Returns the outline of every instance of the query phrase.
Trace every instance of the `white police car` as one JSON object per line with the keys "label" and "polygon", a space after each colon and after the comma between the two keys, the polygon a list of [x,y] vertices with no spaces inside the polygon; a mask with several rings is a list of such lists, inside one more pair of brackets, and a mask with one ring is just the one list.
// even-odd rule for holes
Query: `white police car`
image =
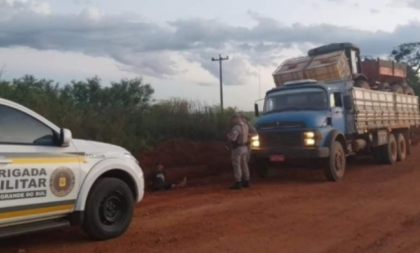
{"label": "white police car", "polygon": [[126,149],[113,145],[90,141],[73,139],[70,131],[56,126],[43,117],[25,107],[5,99],[0,99],[0,238],[66,226],[81,225],[85,231],[92,239],[103,240],[118,237],[126,231],[131,222],[135,205],[142,200],[144,193],[144,175],[136,160]]}

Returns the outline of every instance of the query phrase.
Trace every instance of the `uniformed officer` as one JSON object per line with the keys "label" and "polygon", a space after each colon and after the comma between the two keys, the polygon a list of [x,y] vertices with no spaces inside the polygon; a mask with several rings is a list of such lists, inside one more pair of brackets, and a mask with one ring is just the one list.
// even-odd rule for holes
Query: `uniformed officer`
{"label": "uniformed officer", "polygon": [[242,119],[245,124],[247,124],[248,128],[248,134],[247,151],[247,159],[248,163],[250,161],[251,151],[251,139],[252,137],[257,135],[257,132],[255,128],[250,121],[249,118],[242,113],[241,112]]}
{"label": "uniformed officer", "polygon": [[234,174],[235,183],[231,187],[230,189],[235,190],[241,189],[243,187],[249,188],[249,182],[250,176],[247,159],[248,125],[244,123],[240,114],[236,113],[231,117],[231,122],[233,126],[228,136],[231,143],[231,157]]}

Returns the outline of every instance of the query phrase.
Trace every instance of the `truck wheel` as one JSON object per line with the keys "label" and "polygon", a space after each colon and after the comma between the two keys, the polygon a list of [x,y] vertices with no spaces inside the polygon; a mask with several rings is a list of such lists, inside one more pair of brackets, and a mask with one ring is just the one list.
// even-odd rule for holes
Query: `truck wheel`
{"label": "truck wheel", "polygon": [[391,86],[391,90],[392,92],[400,94],[404,94],[404,90],[402,86],[398,84],[393,85]]}
{"label": "truck wheel", "polygon": [[402,133],[398,133],[397,136],[397,140],[396,138],[397,144],[397,161],[403,161],[405,158],[407,154],[407,144],[404,136]]}
{"label": "truck wheel", "polygon": [[95,240],[105,240],[118,237],[126,231],[130,224],[132,219],[134,208],[134,198],[129,186],[120,179],[112,178],[102,178],[97,181],[92,188],[86,203],[83,226],[84,230],[89,237]]}
{"label": "truck wheel", "polygon": [[412,87],[408,86],[404,88],[404,94],[409,95],[413,95],[414,97],[415,93]]}
{"label": "truck wheel", "polygon": [[369,83],[363,80],[359,80],[355,82],[355,86],[358,87],[366,89],[371,89],[370,85],[369,84]]}
{"label": "truck wheel", "polygon": [[335,141],[332,146],[331,149],[330,158],[329,156],[327,166],[325,169],[325,175],[328,181],[337,181],[341,180],[344,176],[346,165],[346,155],[342,146],[340,142],[339,141]]}
{"label": "truck wheel", "polygon": [[396,139],[394,135],[392,134],[389,135],[388,144],[382,146],[382,157],[385,164],[394,164],[397,159],[397,153],[398,147]]}
{"label": "truck wheel", "polygon": [[382,91],[386,91],[386,92],[390,91],[391,87],[390,86],[387,82],[382,82],[384,83],[380,83],[378,89],[378,90]]}

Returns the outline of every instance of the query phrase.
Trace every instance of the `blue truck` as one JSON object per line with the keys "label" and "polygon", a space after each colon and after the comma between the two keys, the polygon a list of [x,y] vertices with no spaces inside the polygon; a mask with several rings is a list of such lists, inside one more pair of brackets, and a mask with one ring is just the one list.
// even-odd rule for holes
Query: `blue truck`
{"label": "blue truck", "polygon": [[289,159],[310,159],[319,161],[323,164],[325,176],[328,181],[339,181],[344,177],[347,158],[354,155],[365,154],[371,155],[379,164],[393,164],[398,161],[403,161],[410,152],[410,145],[413,130],[419,126],[420,121],[418,97],[411,94],[360,87],[357,79],[344,77],[328,80],[300,79],[286,82],[281,85],[270,90],[266,93],[262,110],[255,103],[255,113],[258,118],[255,124],[258,134],[251,139],[252,157],[262,175],[266,173],[271,163],[282,162]]}

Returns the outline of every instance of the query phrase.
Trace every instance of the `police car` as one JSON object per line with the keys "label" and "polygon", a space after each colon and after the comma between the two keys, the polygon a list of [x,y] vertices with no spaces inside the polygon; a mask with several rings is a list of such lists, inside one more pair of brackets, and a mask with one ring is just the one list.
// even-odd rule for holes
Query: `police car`
{"label": "police car", "polygon": [[114,238],[124,234],[131,222],[135,205],[142,200],[144,193],[144,175],[136,159],[126,150],[118,146],[92,141],[73,139],[70,130],[58,127],[40,115],[27,108],[8,100],[0,99],[0,238],[44,230],[68,226],[82,226],[84,230],[93,240],[104,240]]}

